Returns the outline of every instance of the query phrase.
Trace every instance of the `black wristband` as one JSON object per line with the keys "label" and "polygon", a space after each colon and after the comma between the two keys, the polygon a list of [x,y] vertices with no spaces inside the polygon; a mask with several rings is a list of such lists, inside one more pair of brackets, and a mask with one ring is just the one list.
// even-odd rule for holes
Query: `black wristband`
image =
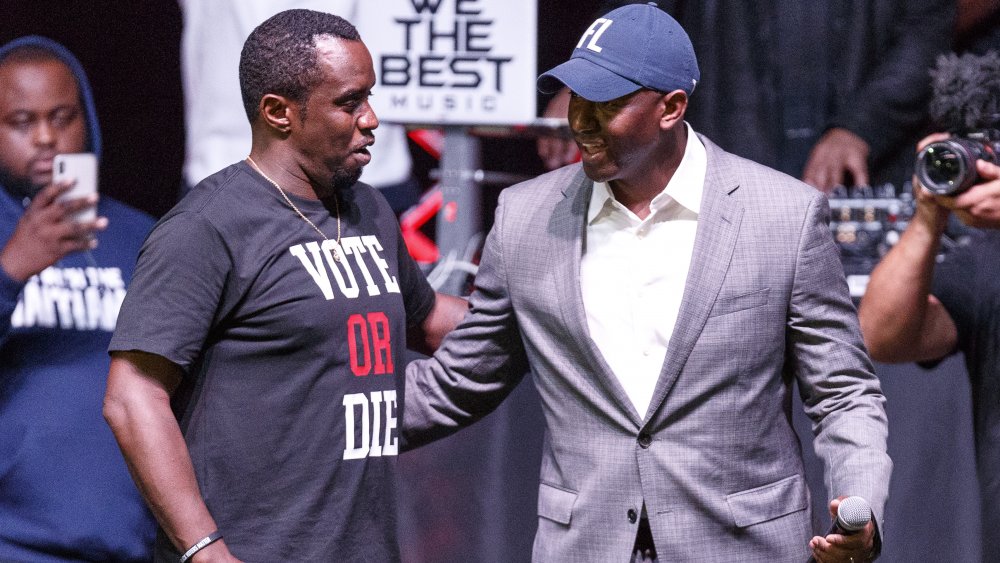
{"label": "black wristband", "polygon": [[179,559],[179,563],[186,563],[199,551],[207,546],[223,537],[221,533],[217,530],[207,536],[201,539],[189,548]]}

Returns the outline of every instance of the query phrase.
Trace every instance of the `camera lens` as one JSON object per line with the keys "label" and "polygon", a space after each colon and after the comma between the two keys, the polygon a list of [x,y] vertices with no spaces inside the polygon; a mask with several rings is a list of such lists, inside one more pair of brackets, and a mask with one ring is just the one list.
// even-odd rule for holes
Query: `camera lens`
{"label": "camera lens", "polygon": [[939,195],[953,195],[965,190],[974,184],[977,179],[975,161],[982,152],[980,146],[968,140],[958,138],[932,143],[923,149],[918,155],[916,163],[916,172],[921,184],[930,191]]}
{"label": "camera lens", "polygon": [[962,177],[966,167],[961,155],[946,147],[930,147],[925,153],[924,158],[927,174],[930,183],[936,186],[948,186],[949,192]]}

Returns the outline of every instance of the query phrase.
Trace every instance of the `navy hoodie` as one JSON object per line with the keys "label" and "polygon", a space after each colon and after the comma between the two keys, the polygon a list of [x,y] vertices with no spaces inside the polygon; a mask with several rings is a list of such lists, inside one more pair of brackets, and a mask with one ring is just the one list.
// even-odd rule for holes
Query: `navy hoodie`
{"label": "navy hoodie", "polygon": [[[108,229],[97,235],[99,246],[94,251],[70,254],[23,284],[12,280],[0,267],[0,562],[96,561],[149,561],[156,525],[130,477],[114,438],[101,414],[109,362],[107,348],[140,245],[153,224],[153,218],[102,195],[97,212],[110,220]],[[14,48],[30,44],[48,50],[70,67],[77,79],[88,128],[87,150],[100,155],[100,136],[90,86],[78,61],[63,46],[39,36],[23,37],[0,47],[0,62]],[[0,185],[0,245],[6,245],[28,203]]]}

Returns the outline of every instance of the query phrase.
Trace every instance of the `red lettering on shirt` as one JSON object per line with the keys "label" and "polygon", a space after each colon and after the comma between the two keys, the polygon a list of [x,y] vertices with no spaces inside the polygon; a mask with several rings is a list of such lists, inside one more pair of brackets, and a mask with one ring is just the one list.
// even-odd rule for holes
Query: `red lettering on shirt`
{"label": "red lettering on shirt", "polygon": [[377,375],[394,373],[394,364],[392,354],[390,324],[386,315],[382,312],[372,312],[364,316],[357,314],[351,315],[348,320],[348,339],[351,369],[355,376],[366,376],[373,372]]}

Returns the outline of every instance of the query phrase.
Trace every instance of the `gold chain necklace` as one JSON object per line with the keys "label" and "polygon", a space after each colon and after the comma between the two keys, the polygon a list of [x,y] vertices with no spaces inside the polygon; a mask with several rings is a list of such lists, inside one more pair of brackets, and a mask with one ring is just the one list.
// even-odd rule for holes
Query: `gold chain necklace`
{"label": "gold chain necklace", "polygon": [[[256,162],[248,155],[246,159],[248,163],[257,172],[276,188],[287,204],[293,211],[309,225],[326,241],[330,240],[311,220],[302,213],[299,209],[290,199],[278,183],[265,174]],[[341,237],[341,221],[339,207],[339,199],[335,191],[333,194],[337,224],[336,248],[332,249],[332,255],[335,261],[340,261],[340,255],[338,250]]]}

